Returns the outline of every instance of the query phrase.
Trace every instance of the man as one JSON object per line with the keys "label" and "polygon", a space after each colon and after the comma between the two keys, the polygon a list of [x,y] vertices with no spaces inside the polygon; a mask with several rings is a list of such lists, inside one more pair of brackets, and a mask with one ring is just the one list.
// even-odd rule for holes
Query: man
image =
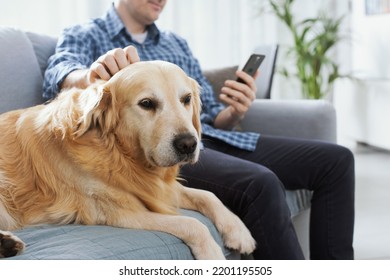
{"label": "man", "polygon": [[53,98],[61,89],[76,86],[84,88],[98,79],[107,80],[126,65],[142,60],[164,60],[177,64],[190,76],[197,80],[202,87],[203,112],[201,117],[205,149],[201,153],[198,164],[183,166],[181,174],[190,187],[206,189],[213,192],[234,212],[239,216],[250,230],[258,245],[254,255],[255,259],[302,259],[303,255],[290,219],[290,213],[285,200],[284,188],[291,189],[307,188],[313,191],[311,215],[310,240],[311,259],[353,259],[352,243],[354,222],[354,159],[350,151],[340,146],[321,142],[279,138],[251,133],[242,133],[231,130],[245,115],[255,98],[256,88],[254,78],[241,71],[237,71],[237,76],[243,79],[245,83],[227,80],[219,95],[225,106],[215,99],[210,85],[202,74],[198,61],[194,58],[185,40],[172,33],[160,31],[155,24],[166,3],[166,0],[118,0],[109,10],[106,15],[82,26],[77,26],[66,29],[59,40],[55,54],[50,58],[48,68],[45,74],[44,91],[45,98]]}

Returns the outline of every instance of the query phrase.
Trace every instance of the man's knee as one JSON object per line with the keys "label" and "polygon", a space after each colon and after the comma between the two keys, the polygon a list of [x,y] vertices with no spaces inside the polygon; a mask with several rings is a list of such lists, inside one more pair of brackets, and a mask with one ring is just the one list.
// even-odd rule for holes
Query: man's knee
{"label": "man's knee", "polygon": [[275,201],[279,200],[279,199],[284,201],[285,197],[285,191],[284,187],[282,183],[276,174],[271,171],[271,170],[263,168],[258,168],[258,170],[254,170],[249,179],[247,190],[247,195],[253,198],[256,197],[261,196],[267,199],[271,199]]}
{"label": "man's knee", "polygon": [[342,172],[349,172],[353,173],[355,164],[354,156],[350,149],[340,145],[333,145],[333,148],[330,154],[333,160],[335,161],[333,165],[338,167],[338,168],[342,169]]}

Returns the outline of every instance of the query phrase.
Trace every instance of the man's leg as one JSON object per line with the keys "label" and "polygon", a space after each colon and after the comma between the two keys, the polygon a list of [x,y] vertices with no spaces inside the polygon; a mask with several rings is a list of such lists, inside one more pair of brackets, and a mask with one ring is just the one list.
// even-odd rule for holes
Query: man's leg
{"label": "man's leg", "polygon": [[233,148],[217,140],[205,140],[209,147],[265,166],[274,172],[282,182],[286,189],[308,189],[313,191],[310,226],[310,247],[311,259],[353,259],[354,255],[353,249],[354,211],[354,158],[352,153],[344,147],[326,142],[274,137],[262,135],[254,152],[249,152]]}
{"label": "man's leg", "polygon": [[251,232],[257,243],[257,248],[254,253],[254,258],[259,259],[304,259],[303,254],[298,242],[290,217],[290,212],[286,203],[284,189],[279,179],[268,169],[260,165],[206,148],[205,150],[201,151],[199,162],[194,165],[187,165],[182,168],[181,175],[186,181],[185,183],[190,187],[208,190],[212,192],[231,210],[239,216]]}

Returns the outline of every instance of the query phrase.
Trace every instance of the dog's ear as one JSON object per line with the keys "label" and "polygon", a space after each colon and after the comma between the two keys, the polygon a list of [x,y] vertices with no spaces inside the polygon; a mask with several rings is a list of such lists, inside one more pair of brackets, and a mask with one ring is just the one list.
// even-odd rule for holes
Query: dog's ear
{"label": "dog's ear", "polygon": [[115,102],[114,97],[111,91],[109,81],[108,83],[90,87],[81,92],[77,101],[79,103],[77,107],[80,109],[80,113],[74,135],[76,138],[82,135],[92,128],[98,129],[102,134],[106,134],[114,128],[117,119],[116,114]]}
{"label": "dog's ear", "polygon": [[193,103],[193,114],[192,119],[193,125],[195,128],[197,132],[199,137],[201,137],[201,123],[200,119],[201,107],[201,103],[200,94],[201,88],[200,86],[195,80],[191,79],[193,94],[192,105]]}

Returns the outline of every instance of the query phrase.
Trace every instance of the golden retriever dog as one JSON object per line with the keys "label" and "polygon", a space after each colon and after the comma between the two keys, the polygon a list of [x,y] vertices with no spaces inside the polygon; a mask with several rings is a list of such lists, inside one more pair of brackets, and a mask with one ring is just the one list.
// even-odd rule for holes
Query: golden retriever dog
{"label": "golden retriever dog", "polygon": [[188,245],[196,259],[223,259],[224,255],[206,227],[196,219],[178,214],[178,208],[197,210],[211,219],[219,230],[226,246],[242,253],[250,253],[255,249],[255,242],[248,230],[239,218],[231,212],[210,192],[185,187],[179,183],[178,172],[181,164],[194,163],[198,160],[201,132],[199,86],[178,67],[170,63],[159,61],[134,63],[119,72],[107,82],[99,82],[83,90],[75,88],[61,92],[56,99],[47,104],[5,113],[0,116],[0,223],[0,257],[7,257],[22,253],[25,244],[9,231],[29,226],[43,224],[64,224],[105,225],[117,227],[162,231],[176,236]]}

